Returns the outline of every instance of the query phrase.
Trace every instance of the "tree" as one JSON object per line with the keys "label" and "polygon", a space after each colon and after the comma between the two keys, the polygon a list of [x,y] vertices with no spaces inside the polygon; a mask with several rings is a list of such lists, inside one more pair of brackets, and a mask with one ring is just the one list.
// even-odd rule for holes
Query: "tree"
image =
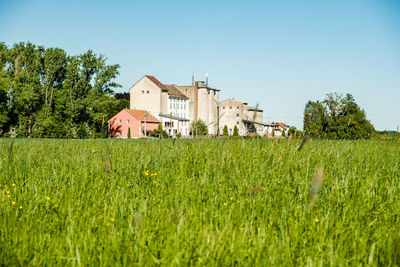
{"label": "tree", "polygon": [[239,136],[239,134],[237,126],[235,124],[233,131],[233,136]]}
{"label": "tree", "polygon": [[194,121],[191,125],[190,130],[193,136],[194,135],[196,136],[201,135],[199,136],[207,135],[208,133],[208,129],[206,123],[201,120],[196,120],[198,121]]}
{"label": "tree", "polygon": [[296,127],[292,126],[291,126],[288,131],[288,136],[295,136],[296,134]]}
{"label": "tree", "polygon": [[229,135],[228,130],[228,128],[226,124],[223,129],[223,136],[228,136]]}
{"label": "tree", "polygon": [[152,131],[150,131],[149,136],[153,137],[164,138],[168,138],[168,134],[164,129],[163,131],[162,123],[159,123],[158,126],[158,128]]}
{"label": "tree", "polygon": [[360,108],[356,103],[353,96],[349,94],[345,96],[338,94],[328,94],[326,98],[322,102],[316,101],[310,101],[306,104],[304,112],[303,128],[305,132],[313,136],[334,139],[349,139],[370,138],[374,130],[373,126],[366,118],[365,111]]}
{"label": "tree", "polygon": [[128,129],[127,138],[130,139],[131,137],[131,128],[129,127]]}
{"label": "tree", "polygon": [[0,42],[0,135],[5,133],[12,128],[17,129],[18,136],[39,137],[73,137],[77,138],[103,136],[107,136],[107,120],[121,109],[129,105],[129,101],[125,99],[116,99],[113,95],[113,89],[121,86],[114,81],[118,74],[119,65],[107,65],[105,56],[94,54],[91,50],[79,56],[68,56],[66,52],[59,48],[46,48],[29,43],[18,43],[9,48],[4,44]]}

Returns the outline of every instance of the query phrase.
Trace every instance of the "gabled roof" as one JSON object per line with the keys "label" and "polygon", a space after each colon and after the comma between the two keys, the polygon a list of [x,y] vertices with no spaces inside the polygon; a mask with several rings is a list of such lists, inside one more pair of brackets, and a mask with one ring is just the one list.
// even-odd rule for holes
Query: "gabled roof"
{"label": "gabled roof", "polygon": [[271,123],[271,126],[275,128],[278,128],[279,127],[283,129],[284,130],[286,130],[289,126],[288,124],[281,122],[277,122],[275,123]]}
{"label": "gabled roof", "polygon": [[[141,110],[125,109],[127,112],[138,120],[142,122],[144,122],[144,120],[145,110]],[[146,111],[146,122],[159,122],[150,112]]]}
{"label": "gabled roof", "polygon": [[145,77],[147,77],[149,79],[161,89],[164,90],[168,90],[166,86],[159,81],[158,79],[153,76],[149,75],[145,75]]}
{"label": "gabled roof", "polygon": [[171,97],[177,98],[190,99],[185,95],[174,85],[163,85],[167,88],[168,91],[168,95]]}

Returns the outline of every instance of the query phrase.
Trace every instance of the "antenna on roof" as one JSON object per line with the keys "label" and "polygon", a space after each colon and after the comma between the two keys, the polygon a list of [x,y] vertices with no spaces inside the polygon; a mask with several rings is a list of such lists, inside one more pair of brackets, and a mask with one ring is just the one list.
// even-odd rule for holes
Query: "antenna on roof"
{"label": "antenna on roof", "polygon": [[194,71],[192,71],[192,87],[194,84]]}
{"label": "antenna on roof", "polygon": [[208,73],[205,74],[206,86],[208,86]]}

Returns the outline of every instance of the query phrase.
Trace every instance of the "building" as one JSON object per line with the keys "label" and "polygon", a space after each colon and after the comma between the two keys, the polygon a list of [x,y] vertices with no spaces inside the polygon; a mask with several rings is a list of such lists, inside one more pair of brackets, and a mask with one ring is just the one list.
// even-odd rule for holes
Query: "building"
{"label": "building", "polygon": [[228,131],[229,135],[233,135],[233,130],[235,126],[238,128],[239,135],[243,136],[249,134],[254,133],[258,134],[262,136],[265,134],[267,125],[263,121],[263,110],[257,109],[259,108],[249,107],[247,103],[232,99],[227,100],[223,101],[218,104],[219,112],[219,130],[220,134],[223,134],[223,129],[225,125],[228,127]]}
{"label": "building", "polygon": [[273,137],[271,136],[275,136],[277,137],[282,136],[283,132],[286,136],[288,135],[288,131],[290,127],[288,124],[281,122],[273,122],[267,126],[267,135]]}
{"label": "building", "polygon": [[198,81],[189,86],[169,85],[161,83],[155,76],[145,75],[135,84],[130,89],[130,105],[131,109],[142,109],[150,111],[158,119],[163,123],[163,126],[171,135],[180,134],[185,137],[189,135],[190,124],[195,121],[200,120],[204,121],[208,128],[208,132],[213,135],[217,133],[217,109],[219,98],[219,90],[209,87],[206,83]]}
{"label": "building", "polygon": [[159,121],[151,114],[147,111],[143,110],[124,109],[114,116],[108,121],[110,133],[111,137],[122,138],[128,138],[128,134],[130,131],[131,138],[137,138],[147,136],[149,132],[158,128]]}
{"label": "building", "polygon": [[183,136],[189,136],[189,129],[190,125],[189,98],[184,94],[174,85],[165,85],[153,76],[145,75],[135,84],[130,89],[130,105],[131,109],[142,109],[147,110],[155,116],[162,124],[164,129],[171,135],[176,135],[180,133]]}
{"label": "building", "polygon": [[194,121],[201,120],[207,125],[209,134],[213,135],[217,134],[218,128],[218,110],[217,110],[219,98],[219,90],[208,86],[208,82],[196,81],[192,85],[188,86],[176,86],[179,90],[189,98],[189,102],[190,124]]}

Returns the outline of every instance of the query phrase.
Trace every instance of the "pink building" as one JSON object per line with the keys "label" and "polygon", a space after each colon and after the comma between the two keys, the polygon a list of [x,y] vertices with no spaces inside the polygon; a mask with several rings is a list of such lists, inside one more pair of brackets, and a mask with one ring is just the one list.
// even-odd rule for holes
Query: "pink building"
{"label": "pink building", "polygon": [[148,111],[142,110],[124,109],[114,116],[108,121],[111,137],[122,138],[128,138],[128,129],[130,129],[131,138],[137,138],[146,136],[151,131],[158,128],[159,121],[152,115]]}

